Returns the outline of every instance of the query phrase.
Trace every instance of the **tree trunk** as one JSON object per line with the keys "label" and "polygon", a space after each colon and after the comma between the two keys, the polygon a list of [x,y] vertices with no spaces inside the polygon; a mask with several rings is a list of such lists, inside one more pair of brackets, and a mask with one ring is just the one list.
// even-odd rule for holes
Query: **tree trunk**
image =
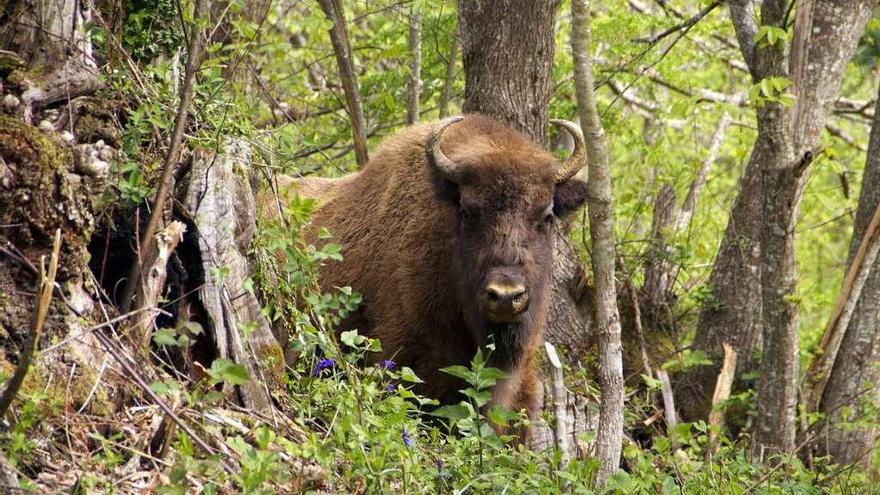
{"label": "tree trunk", "polygon": [[[875,448],[878,431],[875,426],[858,425],[854,428],[841,427],[846,422],[864,418],[880,401],[880,315],[877,310],[880,305],[880,265],[875,261],[847,326],[818,409],[825,415],[826,424],[818,443],[818,449],[821,455],[831,455],[837,463],[844,465],[854,463],[867,467],[871,461],[870,453]],[[850,254],[851,263],[877,207],[880,203],[880,97],[875,110],[858,208],[854,223]],[[874,424],[873,417],[869,423]]]}
{"label": "tree trunk", "polygon": [[[61,120],[41,111],[45,106],[93,92],[99,87],[88,31],[84,25],[90,14],[86,5],[72,0],[8,1],[0,15],[0,46],[3,69],[0,74],[7,110],[16,116],[0,115],[0,226],[0,333],[0,368],[9,369],[20,357],[15,350],[22,348],[31,331],[30,314],[34,307],[40,257],[50,253],[56,229],[61,229],[62,241],[55,290],[41,337],[34,345],[40,351],[30,375],[71,376],[71,382],[49,380],[44,393],[63,399],[66,407],[79,407],[93,386],[98,394],[90,404],[106,404],[106,386],[98,384],[98,368],[106,355],[86,330],[98,318],[91,292],[87,245],[95,228],[97,214],[106,184],[107,163],[86,155],[85,148],[94,151],[90,144],[74,144],[82,136],[75,135],[65,141],[53,129]],[[62,352],[44,352],[48,342],[69,338]],[[31,124],[35,119],[52,125],[39,130]],[[77,369],[76,377],[70,373],[72,365]]]}
{"label": "tree trunk", "polygon": [[[758,349],[762,338],[772,337],[775,342],[765,342],[764,357],[771,356],[767,365],[785,363],[777,379],[793,380],[796,375],[796,352],[797,340],[796,307],[791,296],[795,288],[794,227],[805,178],[802,170],[808,165],[842,81],[843,70],[851,57],[873,7],[870,0],[851,0],[844,2],[815,1],[799,4],[788,70],[781,43],[769,47],[767,40],[755,41],[757,28],[751,2],[738,0],[730,2],[730,12],[744,58],[756,84],[769,77],[790,77],[793,85],[787,91],[795,97],[794,106],[781,108],[772,98],[758,109],[759,134],[741,182],[741,186],[709,282],[711,296],[701,310],[693,349],[706,352],[719,364],[722,353],[722,343],[728,342],[740,356],[737,375],[753,370],[752,353]],[[677,385],[683,417],[687,420],[702,419],[708,412],[710,393],[719,368],[717,363],[708,369],[702,367],[683,376]],[[786,8],[779,2],[765,0],[761,17],[764,23],[782,22]],[[784,387],[786,396],[793,392],[795,384],[768,383],[773,373],[764,373],[765,393],[777,394]],[[793,398],[785,399],[787,412],[793,406]],[[781,429],[768,426],[765,431],[781,434]],[[791,428],[785,427],[784,436],[791,438]],[[778,409],[771,413],[776,420],[781,416]]]}
{"label": "tree trunk", "polygon": [[411,7],[409,18],[409,33],[408,42],[410,54],[409,67],[409,73],[407,93],[407,125],[413,125],[419,121],[420,114],[419,110],[420,106],[421,82],[421,49],[422,27],[421,13],[417,11],[415,7]]}
{"label": "tree trunk", "polygon": [[623,411],[624,407],[621,331],[615,282],[615,266],[616,254],[610,174],[605,134],[600,121],[593,89],[594,83],[590,57],[590,20],[589,5],[586,0],[572,0],[572,27],[571,40],[575,85],[580,120],[585,131],[589,160],[589,172],[587,204],[590,221],[590,232],[592,244],[592,263],[595,280],[595,323],[598,331],[599,351],[599,382],[601,389],[600,416],[596,442],[596,455],[601,463],[595,480],[596,487],[603,488],[609,479],[619,467],[623,435]]}
{"label": "tree trunk", "polygon": [[334,24],[330,29],[330,36],[337,62],[340,80],[344,91],[352,128],[353,142],[357,165],[362,166],[368,162],[367,137],[366,125],[362,109],[358,83],[344,14],[344,8],[340,0],[317,0],[326,16]]}
{"label": "tree trunk", "polygon": [[559,0],[495,0],[473,1],[459,1],[459,20],[463,61],[466,74],[464,112],[480,112],[507,123],[528,135],[538,143],[547,144],[548,107],[553,88],[551,73],[554,57],[554,38],[555,16]]}
{"label": "tree trunk", "polygon": [[[479,2],[465,1],[459,3],[459,23],[466,88],[463,108],[464,112],[479,112],[497,119],[525,133],[540,143],[546,143],[549,97],[552,88],[551,73],[554,50],[553,38],[557,0],[491,0]],[[564,346],[577,356],[587,348],[587,330],[589,322],[586,273],[576,251],[569,243],[567,232],[559,228],[556,233],[556,254],[553,277],[553,293],[545,338],[558,346]]]}
{"label": "tree trunk", "polygon": [[79,96],[92,93],[101,86],[97,78],[97,68],[93,57],[91,39],[86,24],[92,19],[89,7],[81,2],[69,0],[41,0],[37,1],[12,1],[7,3],[0,14],[0,48],[17,53],[28,67],[36,68],[38,72],[27,75],[28,86],[21,95],[19,114],[26,123],[32,123],[33,114],[47,105]]}
{"label": "tree trunk", "polygon": [[452,37],[444,78],[442,91],[439,102],[439,118],[446,118],[449,114],[449,106],[452,96],[452,92],[456,77],[456,69],[460,44],[458,30],[456,30]]}

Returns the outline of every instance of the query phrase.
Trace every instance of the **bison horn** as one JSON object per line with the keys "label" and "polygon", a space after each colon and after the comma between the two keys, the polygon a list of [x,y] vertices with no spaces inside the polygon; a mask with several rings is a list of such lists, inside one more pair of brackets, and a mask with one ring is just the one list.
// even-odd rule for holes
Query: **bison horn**
{"label": "bison horn", "polygon": [[425,149],[428,162],[440,175],[446,179],[454,182],[458,182],[459,176],[459,168],[457,164],[444,154],[440,146],[440,139],[444,131],[451,125],[463,120],[462,116],[455,116],[442,119],[435,129],[429,136],[426,142]]}
{"label": "bison horn", "polygon": [[555,119],[551,119],[550,122],[568,132],[574,140],[574,149],[571,155],[568,159],[560,168],[557,173],[556,182],[561,183],[570,179],[587,165],[587,155],[585,142],[581,128],[576,124],[567,120]]}

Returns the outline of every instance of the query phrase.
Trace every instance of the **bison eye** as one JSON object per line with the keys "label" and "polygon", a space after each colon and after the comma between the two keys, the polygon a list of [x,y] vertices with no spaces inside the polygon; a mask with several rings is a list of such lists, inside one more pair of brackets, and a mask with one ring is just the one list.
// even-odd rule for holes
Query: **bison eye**
{"label": "bison eye", "polygon": [[476,213],[474,209],[461,205],[459,209],[459,213],[460,219],[464,222],[469,222],[473,221],[476,217]]}

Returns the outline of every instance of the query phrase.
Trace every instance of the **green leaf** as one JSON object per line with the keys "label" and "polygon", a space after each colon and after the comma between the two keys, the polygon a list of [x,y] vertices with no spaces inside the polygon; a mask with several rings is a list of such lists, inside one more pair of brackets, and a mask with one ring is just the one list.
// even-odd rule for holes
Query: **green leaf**
{"label": "green leaf", "polygon": [[152,339],[157,345],[164,346],[171,346],[176,347],[180,345],[177,339],[177,333],[174,329],[168,328],[160,328],[154,332]]}
{"label": "green leaf", "polygon": [[650,389],[655,390],[659,390],[662,385],[662,381],[653,378],[645,374],[640,374],[641,377],[648,387]]}
{"label": "green leaf", "polygon": [[461,365],[453,365],[445,368],[441,368],[440,371],[464,380],[469,382],[472,382],[475,376],[474,372],[473,372],[466,367]]}
{"label": "green leaf", "polygon": [[460,421],[471,416],[473,411],[469,406],[469,404],[461,403],[453,405],[447,405],[439,408],[431,414],[436,416],[448,419],[452,425]]}
{"label": "green leaf", "polygon": [[679,495],[681,491],[675,480],[672,476],[667,475],[663,483],[662,488],[661,495]]}
{"label": "green leaf", "polygon": [[361,344],[366,340],[366,337],[358,334],[357,330],[349,330],[351,331],[346,331],[341,334],[340,337],[341,342],[350,347],[355,348]]}
{"label": "green leaf", "polygon": [[193,335],[199,335],[204,333],[204,329],[198,322],[192,321],[184,321],[182,324],[183,327]]}
{"label": "green leaf", "polygon": [[501,426],[506,426],[511,421],[519,418],[519,414],[511,409],[498,405],[494,405],[487,411],[487,418],[494,424]]}
{"label": "green leaf", "polygon": [[212,363],[211,367],[207,372],[216,383],[224,382],[231,385],[241,385],[249,381],[249,377],[245,368],[241,365],[233,362],[227,359],[217,359]]}
{"label": "green leaf", "polygon": [[404,366],[400,372],[400,379],[407,382],[414,383],[424,383],[423,380],[418,377],[411,368]]}
{"label": "green leaf", "polygon": [[489,391],[485,390],[463,389],[461,393],[473,399],[477,407],[481,407],[488,403],[491,398],[491,394]]}

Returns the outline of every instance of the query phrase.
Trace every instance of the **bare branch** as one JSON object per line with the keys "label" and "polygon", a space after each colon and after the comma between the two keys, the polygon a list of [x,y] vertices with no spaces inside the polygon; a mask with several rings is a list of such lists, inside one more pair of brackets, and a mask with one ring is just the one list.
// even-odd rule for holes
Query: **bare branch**
{"label": "bare branch", "polygon": [[695,212],[697,199],[704,184],[705,184],[709,169],[712,167],[717,159],[727,128],[731,122],[731,118],[729,114],[725,112],[722,116],[718,123],[710,144],[708,155],[702,164],[690,186],[688,193],[684,201],[676,221],[676,230],[683,233],[689,226]]}
{"label": "bare branch", "polygon": [[[186,123],[193,97],[195,76],[201,66],[203,46],[203,33],[194,32],[190,37],[183,84],[172,136],[164,162],[159,187],[154,198],[152,212],[143,236],[144,243],[131,267],[120,304],[121,313],[129,312],[136,289],[141,288],[145,273],[144,269],[152,264],[152,257],[155,250],[155,237],[165,211],[165,205],[171,192],[174,172],[180,157]],[[197,0],[195,6],[194,19],[204,18],[209,10],[209,0]]]}
{"label": "bare branch", "polygon": [[634,41],[652,44],[656,43],[668,36],[682,30],[688,30],[700,20],[711,12],[716,8],[721,5],[721,1],[716,0],[705,7],[696,14],[683,22],[667,29],[662,32],[652,36],[635,40]]}

